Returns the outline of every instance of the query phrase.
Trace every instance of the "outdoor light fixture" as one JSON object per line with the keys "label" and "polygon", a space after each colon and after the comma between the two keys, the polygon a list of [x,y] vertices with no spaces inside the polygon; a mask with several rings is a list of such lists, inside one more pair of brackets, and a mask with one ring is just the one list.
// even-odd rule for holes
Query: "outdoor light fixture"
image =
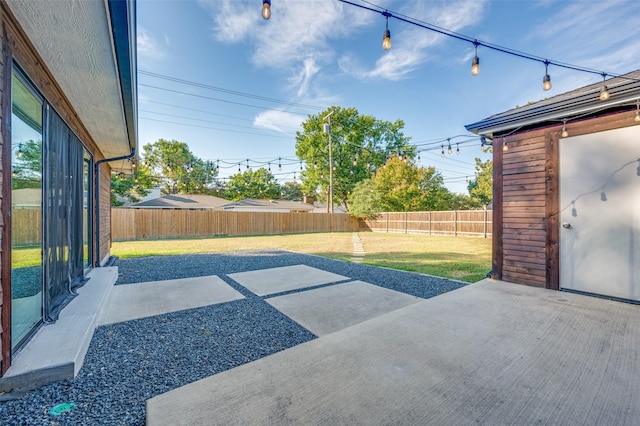
{"label": "outdoor light fixture", "polygon": [[509,148],[507,144],[506,138],[503,138],[503,150],[504,152],[508,151]]}
{"label": "outdoor light fixture", "polygon": [[475,55],[472,62],[471,75],[475,76],[479,74],[480,73],[479,58],[477,54],[477,48],[479,43],[475,39],[473,43],[474,44],[475,50]]}
{"label": "outdoor light fixture", "polygon": [[444,149],[444,145],[441,145],[442,150],[441,153],[441,157],[444,157],[445,156]]}
{"label": "outdoor light fixture", "polygon": [[552,84],[550,80],[550,77],[548,73],[548,68],[549,62],[545,60],[545,75],[543,78],[543,90],[546,91],[550,90],[552,88]]}
{"label": "outdoor light fixture", "polygon": [[447,149],[448,154],[452,154],[452,148],[450,143],[450,139],[446,139],[448,140],[448,151]]}
{"label": "outdoor light fixture", "polygon": [[385,16],[386,24],[386,25],[383,37],[383,41],[382,46],[383,50],[387,50],[391,49],[392,45],[391,41],[390,32],[388,28],[388,17],[391,15],[386,11],[382,14]]}
{"label": "outdoor light fixture", "polygon": [[460,155],[460,152],[459,145],[457,142],[456,147],[457,145],[456,154],[456,155]]}
{"label": "outdoor light fixture", "polygon": [[567,121],[568,120],[564,119],[564,122],[562,130],[561,137],[565,138],[569,136],[566,126]]}
{"label": "outdoor light fixture", "polygon": [[600,92],[599,98],[601,101],[605,101],[609,99],[610,95],[610,94],[607,87],[605,83],[606,77],[606,73],[602,73],[603,79],[603,83]]}
{"label": "outdoor light fixture", "polygon": [[264,20],[269,20],[271,16],[271,9],[270,11],[271,4],[271,0],[263,0],[262,16]]}

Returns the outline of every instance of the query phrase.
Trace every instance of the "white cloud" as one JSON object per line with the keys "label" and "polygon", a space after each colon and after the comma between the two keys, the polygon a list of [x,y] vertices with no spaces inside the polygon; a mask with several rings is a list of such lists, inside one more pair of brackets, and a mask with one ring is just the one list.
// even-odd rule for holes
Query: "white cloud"
{"label": "white cloud", "polygon": [[164,59],[166,55],[164,51],[160,46],[156,40],[143,28],[138,27],[137,32],[137,52],[139,56],[144,59],[157,60]]}
{"label": "white cloud", "polygon": [[315,58],[309,57],[304,60],[301,69],[291,80],[292,84],[298,87],[297,95],[300,97],[306,96],[308,93],[310,81],[313,77],[316,74],[320,71],[320,67],[316,63]]}
{"label": "white cloud", "polygon": [[230,43],[243,42],[252,45],[251,61],[257,66],[272,68],[287,73],[291,91],[299,97],[317,96],[316,92],[315,81],[320,71],[335,59],[336,54],[332,41],[353,34],[376,18],[375,14],[335,1],[291,1],[273,2],[271,20],[265,23],[260,14],[260,3],[239,2],[235,0],[200,0],[200,4],[211,13],[213,21],[213,35],[219,42]]}
{"label": "white cloud", "polygon": [[292,129],[299,128],[301,124],[306,118],[298,114],[294,114],[280,110],[268,110],[258,114],[254,119],[254,126],[258,128],[270,130],[285,133],[292,133]]}
{"label": "white cloud", "polygon": [[559,60],[583,66],[616,73],[630,71],[638,67],[637,57],[640,22],[640,13],[631,13],[632,9],[638,7],[636,1],[613,1],[609,2],[572,2],[561,8],[533,30],[527,39],[544,41],[555,57],[550,59]]}

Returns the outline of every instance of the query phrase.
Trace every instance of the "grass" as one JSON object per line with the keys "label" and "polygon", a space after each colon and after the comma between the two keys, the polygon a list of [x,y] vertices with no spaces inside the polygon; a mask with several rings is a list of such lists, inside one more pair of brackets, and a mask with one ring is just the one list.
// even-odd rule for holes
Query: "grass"
{"label": "grass", "polygon": [[[475,282],[483,278],[491,267],[491,240],[478,238],[361,232],[360,235],[366,255],[363,263],[371,265],[427,274],[470,282]],[[221,252],[238,250],[279,249],[300,253],[318,255],[341,260],[350,260],[353,252],[352,233],[317,233],[268,236],[234,237],[220,237],[201,239],[179,239],[144,241],[114,242],[110,253],[123,258],[163,255]]]}

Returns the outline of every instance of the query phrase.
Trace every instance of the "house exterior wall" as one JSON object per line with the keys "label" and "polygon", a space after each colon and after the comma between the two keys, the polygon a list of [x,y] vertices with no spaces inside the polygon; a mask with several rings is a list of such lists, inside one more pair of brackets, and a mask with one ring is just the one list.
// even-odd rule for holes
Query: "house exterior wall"
{"label": "house exterior wall", "polygon": [[[0,139],[2,157],[0,163],[2,167],[1,179],[0,208],[2,219],[0,223],[0,246],[2,250],[0,257],[1,270],[0,279],[0,376],[6,371],[10,364],[10,304],[11,300],[10,281],[11,274],[10,251],[10,211],[11,203],[10,172],[10,149],[9,126],[11,103],[9,94],[11,85],[12,59],[17,62],[37,89],[59,114],[93,156],[95,161],[102,159],[101,153],[45,64],[31,44],[4,2],[0,2],[0,22],[2,38],[2,62],[0,66],[0,77],[2,91],[0,91],[2,128]],[[108,219],[101,230],[100,242],[104,254],[108,252],[110,231]],[[101,192],[102,199],[106,199],[109,207],[109,194],[105,195],[103,191],[110,191],[110,182],[108,176],[102,180],[108,182]],[[106,174],[110,168],[104,167]]]}
{"label": "house exterior wall", "polygon": [[[497,149],[503,142],[502,136],[494,136],[494,209],[493,278],[511,282],[553,289],[560,289],[559,274],[559,146],[562,142],[560,135],[563,124],[558,124],[515,133],[505,137],[509,150]],[[634,120],[635,110],[608,114],[568,123],[567,128],[571,136],[576,136],[637,125]]]}

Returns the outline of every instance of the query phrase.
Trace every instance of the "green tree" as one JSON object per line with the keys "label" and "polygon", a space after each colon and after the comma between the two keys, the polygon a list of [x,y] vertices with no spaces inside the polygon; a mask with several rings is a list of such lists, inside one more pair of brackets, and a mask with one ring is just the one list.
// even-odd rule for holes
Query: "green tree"
{"label": "green tree", "polygon": [[278,199],[280,196],[280,187],[271,172],[263,168],[256,169],[258,170],[249,169],[244,172],[231,176],[226,186],[226,194],[228,199],[235,201],[248,198],[257,199]]}
{"label": "green tree", "polygon": [[467,186],[470,196],[478,200],[486,209],[487,205],[491,203],[493,194],[493,164],[492,160],[487,160],[483,162],[480,158],[475,158],[475,179],[471,180]]}
{"label": "green tree", "polygon": [[299,182],[295,181],[288,181],[281,185],[281,199],[285,200],[298,201],[302,200],[303,196],[302,186]]}
{"label": "green tree", "polygon": [[143,155],[145,164],[149,169],[152,175],[158,179],[163,185],[162,189],[164,193],[173,194],[179,193],[200,194],[206,193],[213,187],[217,173],[217,169],[213,163],[204,161],[193,154],[186,143],[173,140],[169,141],[162,139],[143,146]]}
{"label": "green tree", "polygon": [[127,176],[121,173],[111,174],[111,206],[120,206],[125,203],[119,200],[118,197],[127,199],[134,203],[141,201],[141,198],[148,194],[150,188],[157,186],[157,179],[151,175],[150,169],[143,164],[137,166],[133,174]]}
{"label": "green tree", "polygon": [[372,116],[362,115],[354,108],[345,108],[334,106],[318,114],[309,116],[302,126],[304,130],[296,132],[296,155],[308,165],[301,175],[303,191],[308,194],[318,193],[320,199],[325,199],[330,184],[329,161],[329,135],[323,131],[327,115],[331,112],[330,123],[333,164],[333,201],[337,204],[344,204],[348,209],[348,196],[358,182],[371,177],[376,169],[382,165],[390,155],[400,153],[410,159],[414,158],[416,154],[415,147],[408,145],[410,138],[405,136],[402,131],[404,124],[402,120],[392,122],[380,120]]}
{"label": "green tree", "polygon": [[450,195],[450,197],[448,201],[446,210],[466,210],[477,209],[482,207],[482,203],[477,199],[465,194],[461,194],[455,193]]}
{"label": "green tree", "polygon": [[364,218],[374,217],[382,210],[380,206],[381,204],[380,193],[375,190],[373,179],[366,179],[356,184],[349,198],[349,212],[353,217]]}
{"label": "green tree", "polygon": [[19,144],[13,164],[11,184],[12,182],[12,189],[33,188],[42,188],[42,141],[29,140]]}
{"label": "green tree", "polygon": [[442,177],[433,167],[417,167],[413,162],[399,156],[392,158],[381,168],[377,172],[373,179],[375,191],[379,193],[381,211],[410,211],[433,210],[443,210],[447,208],[450,197],[450,193],[444,185]]}

